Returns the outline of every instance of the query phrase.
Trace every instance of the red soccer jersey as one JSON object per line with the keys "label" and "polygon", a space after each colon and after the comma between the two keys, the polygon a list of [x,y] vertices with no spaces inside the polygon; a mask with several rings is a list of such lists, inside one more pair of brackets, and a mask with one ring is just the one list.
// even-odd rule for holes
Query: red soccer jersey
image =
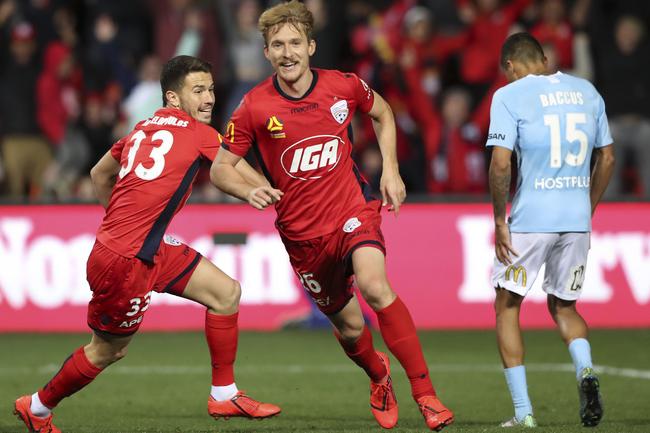
{"label": "red soccer jersey", "polygon": [[119,254],[152,262],[165,232],[173,216],[182,208],[190,193],[193,181],[203,159],[214,160],[222,139],[216,130],[194,119],[182,110],[170,108],[162,108],[157,111],[153,117],[137,124],[131,133],[114,144],[111,149],[111,154],[122,166],[112,193],[106,213],[96,238],[108,248]]}
{"label": "red soccer jersey", "polygon": [[244,157],[252,145],[264,173],[273,186],[285,192],[283,198],[276,205],[278,229],[289,239],[298,240],[313,239],[336,230],[342,218],[371,199],[368,185],[351,159],[351,122],[354,112],[358,109],[365,113],[369,112],[374,102],[372,89],[354,74],[330,70],[312,69],[314,76],[311,86],[302,98],[294,98],[282,92],[275,75],[262,82],[246,95],[228,123],[222,146],[237,155]]}

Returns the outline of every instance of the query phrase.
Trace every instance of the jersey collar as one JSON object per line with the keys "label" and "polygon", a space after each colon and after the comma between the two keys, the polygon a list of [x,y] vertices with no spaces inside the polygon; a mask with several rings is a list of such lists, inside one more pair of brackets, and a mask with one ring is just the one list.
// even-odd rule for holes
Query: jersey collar
{"label": "jersey collar", "polygon": [[282,90],[280,86],[277,78],[277,74],[273,74],[273,83],[274,87],[279,94],[286,99],[292,101],[299,101],[309,96],[315,87],[317,83],[318,79],[318,73],[315,69],[311,69],[313,76],[313,78],[310,86],[303,96],[299,97],[293,97],[287,94]]}

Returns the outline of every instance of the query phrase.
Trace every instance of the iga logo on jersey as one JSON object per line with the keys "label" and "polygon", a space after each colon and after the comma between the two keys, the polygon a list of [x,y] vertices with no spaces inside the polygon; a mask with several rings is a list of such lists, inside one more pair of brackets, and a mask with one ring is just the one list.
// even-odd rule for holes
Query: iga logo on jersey
{"label": "iga logo on jersey", "polygon": [[347,119],[349,111],[348,109],[348,105],[346,100],[340,100],[334,104],[330,108],[331,114],[338,123],[341,124]]}
{"label": "iga logo on jersey", "polygon": [[287,175],[293,178],[303,180],[309,180],[318,179],[330,172],[336,167],[341,158],[344,141],[339,137],[331,135],[317,135],[300,140],[287,148],[281,155],[281,164]]}

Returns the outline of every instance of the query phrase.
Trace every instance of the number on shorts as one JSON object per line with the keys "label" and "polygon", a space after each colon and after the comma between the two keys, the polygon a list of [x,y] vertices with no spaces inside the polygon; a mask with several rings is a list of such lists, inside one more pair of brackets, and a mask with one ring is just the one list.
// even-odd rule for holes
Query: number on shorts
{"label": "number on shorts", "polygon": [[313,279],[313,273],[304,273],[302,274],[298,274],[301,283],[305,290],[310,291],[313,293],[321,293],[321,285],[317,281]]}
{"label": "number on shorts", "polygon": [[585,275],[584,274],[585,268],[584,264],[571,268],[571,272],[573,279],[570,288],[571,291],[579,291],[581,290]]}
{"label": "number on shorts", "polygon": [[139,313],[140,312],[144,313],[149,307],[151,298],[151,290],[142,298],[133,298],[129,301],[131,305],[131,310],[125,314],[126,316],[131,317]]}

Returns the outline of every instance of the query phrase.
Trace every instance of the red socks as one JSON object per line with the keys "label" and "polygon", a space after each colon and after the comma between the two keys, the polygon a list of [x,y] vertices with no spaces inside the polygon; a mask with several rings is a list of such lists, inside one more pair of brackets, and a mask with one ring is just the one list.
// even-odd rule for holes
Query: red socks
{"label": "red socks", "polygon": [[231,315],[220,315],[209,313],[206,309],[205,333],[211,357],[212,371],[212,385],[217,386],[225,386],[234,383],[234,370],[233,366],[236,356],[238,341],[238,312]]}
{"label": "red socks", "polygon": [[405,370],[411,384],[412,394],[415,399],[427,395],[436,395],[430,379],[428,369],[411,315],[403,302],[398,296],[392,304],[377,312],[378,322],[383,339],[391,352],[399,361]]}
{"label": "red socks", "polygon": [[66,359],[58,373],[38,392],[41,402],[50,409],[54,408],[64,398],[71,395],[80,390],[94,380],[95,378],[102,370],[91,363],[86,356],[83,345],[75,351],[71,356]]}
{"label": "red socks", "polygon": [[373,344],[372,334],[367,326],[364,326],[361,336],[355,342],[351,343],[345,342],[341,337],[339,333],[335,329],[335,334],[346,354],[350,358],[366,372],[373,382],[378,383],[386,376],[387,371],[383,363],[376,353]]}

